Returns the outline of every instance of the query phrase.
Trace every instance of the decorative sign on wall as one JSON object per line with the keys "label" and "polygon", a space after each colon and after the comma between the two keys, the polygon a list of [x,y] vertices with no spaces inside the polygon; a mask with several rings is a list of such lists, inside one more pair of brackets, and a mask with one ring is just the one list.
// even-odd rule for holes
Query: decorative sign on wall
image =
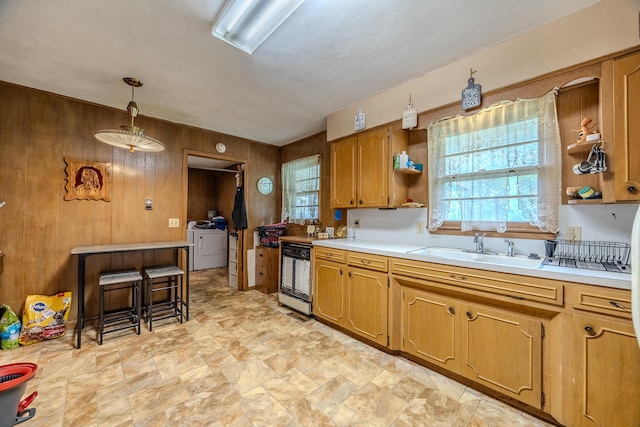
{"label": "decorative sign on wall", "polygon": [[413,106],[410,94],[409,99],[408,109],[404,111],[402,119],[402,129],[411,129],[417,126],[417,110]]}
{"label": "decorative sign on wall", "polygon": [[71,200],[75,199],[88,200],[99,200],[110,201],[111,181],[111,163],[103,163],[77,160],[65,157],[64,160],[67,165],[65,170],[67,174],[66,194],[63,200]]}
{"label": "decorative sign on wall", "polygon": [[474,83],[473,73],[477,72],[472,69],[470,71],[470,77],[468,80],[468,86],[462,90],[462,98],[461,105],[463,110],[468,110],[480,106],[481,102],[481,85]]}
{"label": "decorative sign on wall", "polygon": [[365,113],[364,113],[362,108],[359,108],[355,117],[355,121],[354,130],[357,131],[363,130],[365,127]]}

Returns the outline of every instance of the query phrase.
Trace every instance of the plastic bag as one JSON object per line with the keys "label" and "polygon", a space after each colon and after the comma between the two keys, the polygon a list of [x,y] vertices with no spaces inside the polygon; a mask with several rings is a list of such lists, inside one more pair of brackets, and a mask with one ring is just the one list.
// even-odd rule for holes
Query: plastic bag
{"label": "plastic bag", "polygon": [[19,338],[21,326],[21,323],[18,317],[8,305],[3,305],[0,309],[0,348],[4,349],[13,349],[19,347]]}
{"label": "plastic bag", "polygon": [[65,335],[67,322],[71,305],[71,292],[64,292],[53,296],[33,295],[28,295],[25,302],[22,325],[19,341],[20,345],[27,345],[32,344],[46,340],[60,337]]}

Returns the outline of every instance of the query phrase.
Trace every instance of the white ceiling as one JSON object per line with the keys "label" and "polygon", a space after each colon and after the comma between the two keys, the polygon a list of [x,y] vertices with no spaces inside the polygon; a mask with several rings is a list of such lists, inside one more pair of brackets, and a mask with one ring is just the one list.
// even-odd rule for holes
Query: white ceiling
{"label": "white ceiling", "polygon": [[308,0],[251,56],[211,36],[211,28],[225,0],[0,0],[0,80],[35,88],[124,110],[131,96],[131,90],[121,79],[126,76],[138,77],[145,85],[134,92],[140,114],[230,134],[275,145],[283,145],[324,130],[327,116],[351,104],[597,2],[593,0],[489,0]]}

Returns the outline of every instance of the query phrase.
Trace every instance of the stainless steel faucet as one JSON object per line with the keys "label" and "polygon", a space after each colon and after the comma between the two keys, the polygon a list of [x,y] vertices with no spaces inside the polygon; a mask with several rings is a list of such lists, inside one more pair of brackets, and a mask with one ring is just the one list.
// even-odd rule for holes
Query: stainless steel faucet
{"label": "stainless steel faucet", "polygon": [[474,250],[478,253],[484,253],[484,250],[483,239],[486,235],[486,232],[481,235],[475,232],[474,237],[474,242],[476,245],[476,249]]}
{"label": "stainless steel faucet", "polygon": [[507,256],[512,257],[514,256],[514,242],[511,240],[505,238],[505,240],[504,240],[508,245],[507,252]]}

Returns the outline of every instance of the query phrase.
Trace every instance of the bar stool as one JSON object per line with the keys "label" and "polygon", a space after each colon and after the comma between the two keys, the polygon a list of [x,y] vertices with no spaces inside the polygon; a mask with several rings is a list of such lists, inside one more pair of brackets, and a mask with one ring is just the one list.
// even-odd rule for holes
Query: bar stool
{"label": "bar stool", "polygon": [[[183,308],[185,304],[183,297],[183,270],[173,265],[163,265],[161,266],[143,267],[145,302],[145,310],[146,320],[149,325],[149,330],[152,331],[153,324],[153,320],[160,320],[175,317],[183,324]],[[167,293],[166,298],[159,302],[154,302],[154,294],[165,291]]]}
{"label": "bar stool", "polygon": [[[139,336],[141,329],[141,303],[142,277],[139,271],[135,269],[129,269],[125,270],[102,272],[99,277],[99,288],[100,286],[99,305],[98,342],[101,346],[105,334],[122,330],[133,327]],[[105,293],[119,290],[129,289],[131,292],[131,306],[105,312]]]}

